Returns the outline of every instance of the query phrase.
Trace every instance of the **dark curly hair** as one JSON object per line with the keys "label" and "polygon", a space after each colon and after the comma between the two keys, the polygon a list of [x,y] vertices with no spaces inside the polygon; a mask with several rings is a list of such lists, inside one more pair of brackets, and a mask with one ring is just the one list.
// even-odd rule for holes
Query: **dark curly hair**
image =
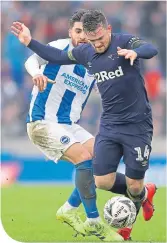
{"label": "dark curly hair", "polygon": [[81,19],[83,16],[87,11],[86,9],[79,9],[78,11],[74,12],[74,13],[71,17],[69,21],[69,27],[72,28],[73,27],[75,22],[81,22]]}
{"label": "dark curly hair", "polygon": [[107,27],[108,23],[106,18],[104,14],[99,10],[88,10],[82,17],[81,21],[83,22],[83,28],[85,32],[93,32],[100,26],[104,27],[105,28]]}

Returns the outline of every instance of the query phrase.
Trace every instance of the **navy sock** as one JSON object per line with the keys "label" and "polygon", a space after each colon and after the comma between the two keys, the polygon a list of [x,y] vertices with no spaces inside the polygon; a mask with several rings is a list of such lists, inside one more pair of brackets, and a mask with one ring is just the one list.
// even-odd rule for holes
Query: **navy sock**
{"label": "navy sock", "polygon": [[143,199],[144,199],[146,191],[145,190],[145,186],[142,191],[139,195],[135,195],[135,196],[131,194],[129,190],[127,188],[126,194],[125,195],[132,200],[136,207],[137,214],[137,216],[139,212],[142,204]]}
{"label": "navy sock", "polygon": [[114,193],[121,194],[125,195],[127,190],[127,188],[125,176],[124,174],[117,172],[116,174],[116,178],[115,182],[113,186],[109,191],[113,192]]}
{"label": "navy sock", "polygon": [[79,207],[79,206],[81,203],[81,201],[79,193],[76,187],[71,194],[68,200],[69,204],[74,207]]}
{"label": "navy sock", "polygon": [[76,168],[76,172],[75,181],[76,187],[78,191],[82,202],[86,212],[88,218],[95,218],[99,216],[96,203],[96,195],[95,184],[93,175],[92,160],[88,160],[80,163],[75,166]]}

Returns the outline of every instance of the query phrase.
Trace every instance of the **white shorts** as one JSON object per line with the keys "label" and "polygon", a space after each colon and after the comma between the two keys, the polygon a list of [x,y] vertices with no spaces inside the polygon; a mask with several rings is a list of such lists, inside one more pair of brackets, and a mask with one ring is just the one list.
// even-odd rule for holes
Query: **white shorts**
{"label": "white shorts", "polygon": [[77,142],[79,142],[82,144],[89,140],[89,139],[94,138],[90,133],[83,128],[77,124],[67,125],[69,124],[61,124],[54,122],[43,120],[37,120],[39,121],[32,122],[27,124],[27,132],[30,139],[39,149],[47,158],[56,162],[61,158],[66,150],[73,144]]}

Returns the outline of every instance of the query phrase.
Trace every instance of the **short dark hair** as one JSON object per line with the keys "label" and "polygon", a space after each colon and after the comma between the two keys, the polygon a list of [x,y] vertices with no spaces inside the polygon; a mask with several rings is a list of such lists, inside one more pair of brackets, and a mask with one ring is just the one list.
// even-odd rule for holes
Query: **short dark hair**
{"label": "short dark hair", "polygon": [[103,26],[105,28],[107,27],[108,23],[106,18],[104,14],[99,10],[89,10],[83,15],[82,20],[83,24],[83,28],[85,32],[94,32],[99,26]]}
{"label": "short dark hair", "polygon": [[69,22],[69,27],[72,28],[73,27],[75,22],[81,22],[81,17],[82,19],[83,15],[88,11],[84,9],[79,9],[78,11],[74,12],[74,13],[70,19]]}

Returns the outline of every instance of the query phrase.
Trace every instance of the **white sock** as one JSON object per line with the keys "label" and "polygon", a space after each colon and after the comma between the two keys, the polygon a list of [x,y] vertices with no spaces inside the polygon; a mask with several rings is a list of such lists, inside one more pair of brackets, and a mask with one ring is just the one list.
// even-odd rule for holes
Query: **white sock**
{"label": "white sock", "polygon": [[86,222],[87,221],[88,221],[92,223],[100,222],[101,220],[100,216],[96,217],[98,218],[87,218]]}
{"label": "white sock", "polygon": [[62,207],[64,213],[65,212],[66,212],[73,209],[78,209],[78,207],[75,207],[68,203],[70,202],[66,201]]}

